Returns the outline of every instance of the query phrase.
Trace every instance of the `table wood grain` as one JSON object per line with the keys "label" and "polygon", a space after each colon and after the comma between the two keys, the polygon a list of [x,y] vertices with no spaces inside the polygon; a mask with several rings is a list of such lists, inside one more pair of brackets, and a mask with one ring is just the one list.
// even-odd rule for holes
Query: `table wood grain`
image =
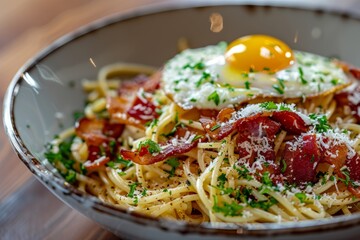
{"label": "table wood grain", "polygon": [[[83,25],[108,15],[131,10],[140,6],[155,4],[173,0],[60,0],[0,0],[0,98],[1,105],[7,87],[17,70],[33,55],[61,36]],[[40,182],[35,179],[18,158],[12,149],[4,132],[1,127],[0,134],[0,239],[10,240],[17,239],[116,239],[116,237],[76,211],[67,206],[50,193]],[[346,0],[342,1],[334,0],[325,0],[330,3],[339,2],[339,7],[351,9],[360,12],[360,5],[358,0]]]}
{"label": "table wood grain", "polygon": [[[153,4],[158,4],[167,0],[62,0],[30,0],[0,0],[1,7],[0,14],[0,101],[1,107],[6,89],[17,70],[30,58],[39,51],[61,36],[74,30],[83,25],[109,15],[132,10],[136,7]],[[19,239],[117,239],[114,235],[103,229],[93,221],[87,218],[63,203],[51,193],[36,179],[32,175],[22,163],[12,149],[4,132],[1,127],[0,137],[0,239],[8,240]]]}

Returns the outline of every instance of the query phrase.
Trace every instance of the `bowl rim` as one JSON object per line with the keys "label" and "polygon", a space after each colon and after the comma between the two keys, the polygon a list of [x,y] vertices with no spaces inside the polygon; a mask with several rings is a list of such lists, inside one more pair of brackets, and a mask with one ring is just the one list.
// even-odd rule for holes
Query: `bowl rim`
{"label": "bowl rim", "polygon": [[[23,81],[22,74],[27,71],[33,68],[46,57],[58,49],[65,46],[74,40],[82,37],[95,31],[109,26],[140,17],[160,14],[166,12],[177,11],[186,9],[233,5],[247,7],[271,7],[281,9],[291,9],[309,12],[318,12],[339,17],[344,17],[360,21],[360,14],[349,12],[328,6],[324,8],[324,5],[309,4],[281,1],[264,1],[258,0],[248,1],[238,0],[214,1],[210,3],[207,1],[192,1],[188,1],[170,2],[166,2],[139,7],[131,10],[107,16],[87,24],[63,36],[56,40],[27,61],[17,72],[11,81],[4,97],[3,112],[3,122],[6,133],[14,150],[20,159],[26,166],[49,190],[53,191],[58,190],[79,202],[86,203],[96,211],[108,214],[113,217],[120,218],[140,224],[156,227],[166,231],[171,231],[181,233],[221,235],[268,236],[273,236],[283,234],[302,234],[328,231],[329,229],[333,230],[354,227],[360,223],[360,214],[356,214],[348,216],[341,216],[319,220],[314,220],[284,223],[241,224],[223,223],[216,224],[204,223],[198,225],[185,222],[152,217],[126,209],[117,207],[107,203],[101,202],[98,198],[86,193],[81,192],[70,184],[47,169],[43,165],[29,150],[22,141],[18,130],[15,124],[14,104],[20,86]],[[54,194],[63,201],[58,194]]]}

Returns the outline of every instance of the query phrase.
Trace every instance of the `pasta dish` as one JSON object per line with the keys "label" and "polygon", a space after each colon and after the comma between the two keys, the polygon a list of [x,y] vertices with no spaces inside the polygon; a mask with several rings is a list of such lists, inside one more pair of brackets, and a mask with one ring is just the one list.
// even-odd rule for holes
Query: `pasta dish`
{"label": "pasta dish", "polygon": [[222,42],[218,44],[196,49],[186,49],[164,64],[160,70],[136,64],[117,63],[101,68],[96,81],[85,80],[82,85],[87,94],[87,103],[82,112],[76,114],[76,125],[60,133],[47,147],[46,158],[68,182],[108,203],[152,216],[185,221],[192,223],[215,222],[250,223],[299,221],[356,213],[360,210],[360,103],[359,70],[338,60],[300,51],[293,51],[283,42],[270,36],[254,35],[240,38],[229,44]]}

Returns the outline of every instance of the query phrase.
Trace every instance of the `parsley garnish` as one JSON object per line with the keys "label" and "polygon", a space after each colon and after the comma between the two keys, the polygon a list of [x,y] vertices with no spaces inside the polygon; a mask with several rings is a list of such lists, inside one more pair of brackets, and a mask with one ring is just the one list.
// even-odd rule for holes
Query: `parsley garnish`
{"label": "parsley garnish", "polygon": [[304,75],[303,71],[301,67],[298,68],[300,79],[302,84],[304,84],[304,85],[308,83],[307,80],[304,79]]}
{"label": "parsley garnish", "polygon": [[161,149],[159,145],[160,144],[158,144],[150,139],[146,139],[146,140],[140,142],[138,149],[139,151],[143,148],[145,148],[152,154],[157,153],[161,151]]}
{"label": "parsley garnish", "polygon": [[217,124],[215,125],[209,129],[211,130],[209,131],[213,131],[212,132],[221,127],[221,126]]}
{"label": "parsley garnish", "polygon": [[296,192],[295,197],[296,197],[301,201],[299,202],[304,203],[306,199],[306,194],[304,193],[299,193],[301,192],[297,193]]}
{"label": "parsley garnish", "polygon": [[260,104],[260,108],[261,107],[267,110],[274,110],[278,109],[278,107],[274,102],[270,101],[271,102],[265,102]]}
{"label": "parsley garnish", "polygon": [[167,172],[169,175],[169,177],[173,177],[175,174],[176,169],[180,164],[179,160],[177,159],[179,158],[174,157],[170,158],[166,161],[164,162],[167,164],[172,167],[170,171],[164,171]]}
{"label": "parsley garnish", "polygon": [[245,85],[245,89],[248,89],[249,91],[250,87],[250,82],[249,81],[245,81],[244,84]]}
{"label": "parsley garnish", "polygon": [[270,173],[266,171],[266,172],[263,173],[262,178],[262,183],[267,186],[271,186],[273,185],[272,181],[270,177]]}
{"label": "parsley garnish", "polygon": [[71,184],[76,182],[76,172],[72,170],[69,170],[64,176],[66,181],[70,183],[71,183]]}
{"label": "parsley garnish", "polygon": [[325,115],[319,116],[313,113],[309,115],[310,118],[317,121],[317,123],[315,125],[315,130],[320,133],[326,132],[331,129],[331,127],[328,123],[328,121]]}
{"label": "parsley garnish", "polygon": [[219,206],[217,196],[214,195],[214,203],[213,208],[212,208],[214,212],[218,212],[223,213],[224,216],[241,216],[242,214],[243,206],[242,206],[235,202],[230,203],[230,204],[224,201],[223,206]]}
{"label": "parsley garnish", "polygon": [[207,100],[210,101],[215,101],[213,102],[217,105],[219,105],[220,101],[220,98],[217,92],[218,91],[216,91],[212,92],[208,97]]}
{"label": "parsley garnish", "polygon": [[132,161],[126,160],[120,155],[119,154],[115,160],[114,159],[115,163],[119,163],[123,165],[124,165],[125,168],[128,168],[134,165]]}
{"label": "parsley garnish", "polygon": [[284,173],[286,171],[287,167],[286,161],[283,159],[281,159],[281,163],[282,167],[281,169],[281,173]]}
{"label": "parsley garnish", "polygon": [[196,135],[192,140],[192,142],[198,141],[197,140],[202,138],[204,136],[200,135]]}
{"label": "parsley garnish", "polygon": [[128,195],[126,196],[133,198],[134,196],[134,194],[136,187],[141,183],[135,182],[129,185],[130,189]]}

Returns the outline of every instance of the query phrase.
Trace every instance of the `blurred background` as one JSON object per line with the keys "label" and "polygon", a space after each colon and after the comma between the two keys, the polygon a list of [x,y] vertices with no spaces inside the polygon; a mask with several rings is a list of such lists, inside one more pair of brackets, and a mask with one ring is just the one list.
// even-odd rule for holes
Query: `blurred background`
{"label": "blurred background", "polygon": [[[17,70],[29,59],[35,54],[61,36],[74,30],[85,24],[112,14],[129,11],[140,6],[160,4],[164,2],[183,2],[183,0],[57,0],[0,0],[1,9],[0,14],[0,100],[1,107],[6,89]],[[0,239],[115,239],[114,235],[101,228],[95,223],[63,204],[48,191],[35,179],[18,158],[10,146],[4,132],[1,127],[0,135]],[[320,4],[324,7],[343,9],[360,15],[360,0],[346,0],[342,1],[336,0],[274,0],[280,3],[288,2]]]}

